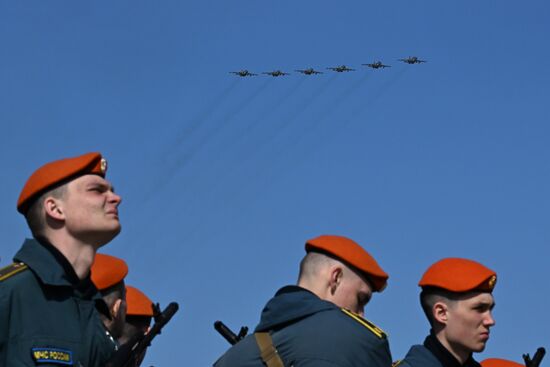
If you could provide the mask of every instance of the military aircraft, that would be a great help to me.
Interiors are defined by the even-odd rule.
[[[237,72],[233,71],[229,73],[235,74],[241,77],[252,76],[257,76],[258,74],[251,73],[247,70],[246,69]]]
[[[362,64],[362,65],[367,66],[374,69],[385,68],[390,67],[392,66],[382,64],[382,62],[381,61],[377,61],[373,63]]]
[[[307,68],[309,69],[300,70],[296,70],[294,71],[302,73],[306,75],[318,74],[322,74],[322,72],[314,70],[313,68]]]
[[[418,59],[416,56],[411,56],[405,59],[399,59],[399,61],[402,61],[409,64],[425,63],[428,61]]]
[[[353,69],[349,68],[344,65],[340,65],[342,66],[333,67],[329,67],[326,69],[331,70],[338,72],[344,72],[355,71],[355,69]]]
[[[276,71],[266,72],[261,73],[263,74],[270,75],[274,77],[289,75],[291,74],[287,73],[286,73],[279,70],[274,70]]]

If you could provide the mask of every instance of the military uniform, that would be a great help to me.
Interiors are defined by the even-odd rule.
[[[52,245],[34,240],[26,240],[14,259],[15,263],[0,271],[0,365],[12,367],[33,366],[66,366],[103,367],[116,348],[116,343],[106,332],[98,316],[97,308],[104,312],[106,307],[89,277],[80,281],[66,258]]]
[[[358,316],[342,309],[330,302],[322,300],[306,289],[296,286],[288,286],[280,289],[264,308],[259,325],[255,329],[256,333],[269,332],[284,366],[307,367],[352,367],[356,366],[383,367],[391,366],[392,361],[386,334],[374,325]],[[217,367],[263,367],[264,365],[260,356],[260,350],[253,335],[249,335],[231,348],[213,365]]]
[[[443,346],[433,334],[430,334],[425,340],[423,345],[416,345],[412,346],[403,360],[396,364],[396,366],[403,367],[480,367],[480,364],[471,357],[463,364],[462,364]]]
[[[423,275],[418,284],[422,288],[421,299],[421,304],[432,294],[443,292],[471,297],[484,293],[491,294],[496,283],[496,272],[475,261],[461,258],[444,258],[431,265]],[[422,345],[416,345],[412,346],[403,360],[395,363],[393,367],[482,367],[472,356],[474,350],[470,350],[468,358],[462,363],[443,345],[439,338],[451,345],[442,330],[450,324],[461,323],[461,318],[452,312],[453,307],[449,307],[447,312],[452,315],[447,317],[446,323],[431,320],[435,317],[434,305],[426,303],[422,307],[431,307],[432,314],[429,318],[432,329]],[[487,332],[494,324],[490,311],[492,307],[487,306],[487,310],[475,309],[467,309],[467,314],[481,315],[479,321]],[[466,342],[460,339],[452,341],[456,344]],[[443,296],[443,303],[447,296]],[[469,295],[469,292],[477,292]]]

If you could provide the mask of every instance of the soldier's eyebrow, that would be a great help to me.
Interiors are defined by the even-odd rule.
[[[106,182],[100,181],[94,181],[89,183],[88,182],[87,188],[90,189],[100,188],[101,189],[107,191],[109,190],[113,192],[115,191],[113,186],[109,183],[105,181]]]
[[[473,305],[473,309],[491,310],[495,307],[496,303],[494,302],[489,302],[479,301],[479,302]]]

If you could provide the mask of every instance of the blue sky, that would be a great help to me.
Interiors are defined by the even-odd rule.
[[[550,82],[548,42],[550,7],[546,1],[380,1],[302,2],[288,1],[117,1],[74,2],[70,1],[0,1],[0,112],[4,186],[0,194],[0,230],[4,235],[0,264],[6,264],[29,233],[14,204],[23,184],[33,170],[49,160],[99,150],[109,159],[109,177],[123,198],[121,209],[123,233],[101,251],[124,258],[131,268],[127,281],[164,305],[177,300],[182,308],[149,350],[146,362],[160,367],[182,362],[191,366],[209,365],[229,346],[211,327],[218,318],[236,330],[242,325],[256,326],[262,306],[280,286],[295,282],[305,240],[327,232],[351,237],[371,252],[390,275],[389,287],[366,307],[367,317],[388,332],[394,360],[403,357],[411,344],[420,343],[429,330],[418,303],[417,281],[430,263],[447,256],[474,258],[497,271],[495,326],[485,352],[476,358],[499,357],[521,361],[521,355],[549,342],[550,300],[547,289],[550,232],[548,224],[550,168],[548,93]],[[244,69],[259,73],[276,69],[293,73],[285,77],[238,78],[228,72]],[[396,60],[413,54],[429,61],[424,65],[406,65]],[[349,73],[333,74],[324,68],[344,64],[358,70]],[[378,60],[393,67],[376,71],[360,65]],[[293,72],[311,66],[326,73],[309,77]]]

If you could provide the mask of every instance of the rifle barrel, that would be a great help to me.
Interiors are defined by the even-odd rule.
[[[219,320],[214,323],[214,327],[226,340],[228,342],[232,345],[235,345],[239,340],[238,336],[221,321]]]

